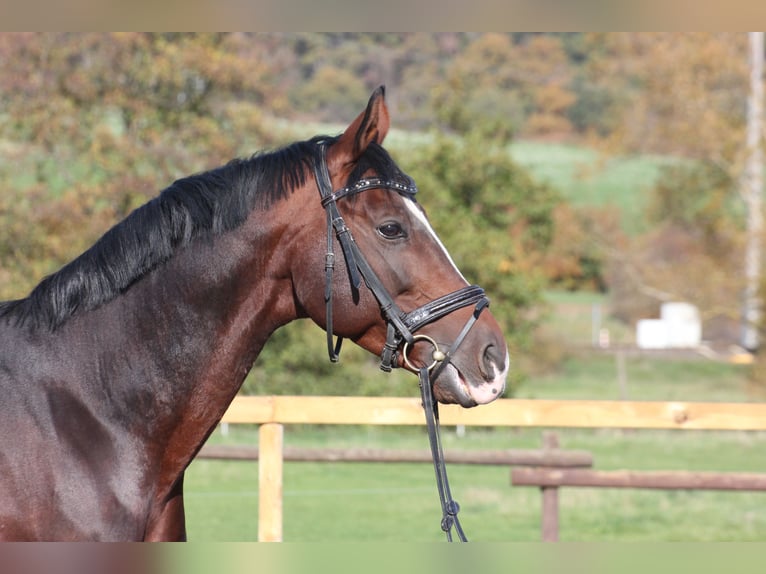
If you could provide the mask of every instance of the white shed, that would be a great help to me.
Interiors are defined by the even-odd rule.
[[[646,319],[638,321],[636,335],[637,344],[639,348],[648,349],[697,348],[701,343],[702,337],[702,328],[699,310],[692,304],[681,302],[672,302],[661,305],[660,319]]]

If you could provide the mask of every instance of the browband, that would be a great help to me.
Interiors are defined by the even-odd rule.
[[[371,178],[363,178],[355,183],[323,196],[321,202],[322,206],[325,207],[330,203],[347,196],[353,195],[370,189],[381,188],[395,191],[401,194],[412,198],[418,191],[414,181],[408,177],[409,183],[405,184],[396,180],[384,180],[383,178],[373,177]]]

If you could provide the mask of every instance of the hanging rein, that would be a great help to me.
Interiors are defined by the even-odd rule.
[[[344,257],[353,293],[357,294],[363,280],[378,302],[387,326],[387,338],[381,354],[381,369],[388,372],[398,365],[400,348],[402,361],[418,374],[431,451],[442,510],[441,528],[451,542],[453,525],[459,540],[466,542],[466,537],[458,519],[459,504],[451,497],[440,437],[438,405],[432,394],[432,385],[447,365],[489,302],[482,288],[475,285],[467,286],[438,298],[410,312],[401,310],[362,254],[337,207],[337,200],[372,189],[379,188],[395,192],[412,199],[418,190],[410,178],[405,182],[374,177],[364,178],[333,192],[326,159],[326,144],[320,143],[320,161],[313,167],[322,203],[327,215],[327,249],[325,261],[325,289],[327,348],[331,362],[338,362],[342,343],[341,336],[333,343],[333,301],[332,282],[335,265],[334,236],[338,240]],[[474,311],[451,346],[441,350],[435,340],[423,334],[414,334],[422,327],[464,307],[474,305]],[[433,347],[431,365],[418,367],[409,360],[408,352],[417,341],[425,341]]]

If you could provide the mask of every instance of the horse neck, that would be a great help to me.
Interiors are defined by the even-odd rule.
[[[109,395],[117,398],[118,407],[129,411],[139,404],[147,421],[146,436],[162,457],[163,473],[181,471],[215,426],[240,387],[252,364],[271,333],[279,326],[296,317],[289,275],[280,267],[282,261],[272,253],[277,232],[276,217],[251,218],[239,228],[214,239],[196,241],[138,282],[124,294],[102,309],[84,315],[78,329],[95,338],[103,337],[99,353],[100,384],[111,387]],[[135,417],[136,413],[127,412],[124,418]]]

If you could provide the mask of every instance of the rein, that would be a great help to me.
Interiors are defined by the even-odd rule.
[[[440,434],[438,403],[433,397],[432,392],[433,383],[448,363],[450,356],[460,345],[482,312],[489,304],[489,300],[485,298],[477,303],[472,315],[451,347],[446,353],[440,350],[433,340],[424,336],[415,336],[426,338],[434,347],[433,357],[434,361],[429,367],[421,367],[418,371],[422,402],[425,413],[430,447],[442,512],[441,528],[445,533],[448,541],[453,542],[452,531],[453,525],[460,541],[467,542],[466,536],[458,519],[459,505],[452,497],[447,474]],[[405,346],[404,359],[408,362]]]
[[[410,177],[407,183],[375,177],[365,178],[333,192],[326,159],[327,144],[320,143],[320,160],[313,168],[321,198],[321,203],[327,214],[327,249],[325,259],[325,290],[327,349],[331,362],[338,362],[343,339],[333,340],[333,297],[332,282],[335,265],[334,236],[338,240],[344,257],[354,299],[358,299],[362,279],[378,302],[387,326],[386,342],[381,354],[381,370],[389,372],[400,363],[398,355],[401,346],[402,360],[409,368],[418,373],[431,451],[442,510],[441,528],[451,543],[453,525],[458,537],[463,543],[467,540],[457,516],[460,505],[451,497],[441,442],[437,400],[433,399],[432,387],[439,374],[444,370],[489,301],[481,287],[475,285],[467,286],[433,300],[410,312],[405,312],[400,309],[361,252],[337,207],[337,200],[371,189],[380,188],[392,191],[412,199],[418,190]],[[415,334],[418,329],[470,304],[475,306],[471,316],[454,342],[446,351],[440,349],[435,341],[428,336]],[[409,349],[418,341],[426,341],[434,347],[430,366],[417,367],[408,358]]]

